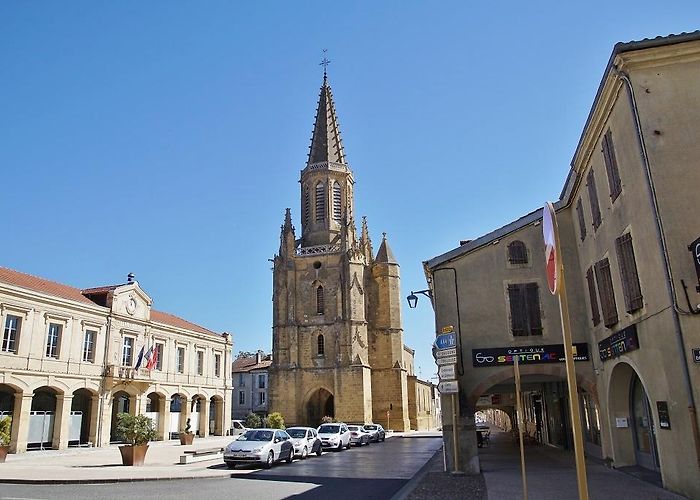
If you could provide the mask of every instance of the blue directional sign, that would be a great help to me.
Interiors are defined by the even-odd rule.
[[[447,349],[451,348],[456,347],[456,335],[453,331],[452,333],[448,333],[437,336],[434,345],[439,349]]]

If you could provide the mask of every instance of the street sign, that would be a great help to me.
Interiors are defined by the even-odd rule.
[[[545,257],[546,275],[549,289],[551,293],[555,295],[559,293],[561,277],[561,256],[556,253],[559,251],[558,238],[558,231],[555,211],[551,202],[546,202],[543,211],[543,235],[545,247]]]
[[[456,347],[456,336],[454,332],[450,333],[447,333],[439,335],[436,338],[434,344],[438,349],[446,349]]]
[[[456,356],[457,352],[456,348],[447,348],[449,349],[444,349],[436,351],[436,357],[439,358],[447,357],[452,356]]]
[[[438,374],[441,381],[452,380],[456,379],[456,374],[455,365],[446,365],[444,366],[440,366],[438,370]]]
[[[437,365],[441,366],[444,365],[452,365],[456,364],[457,360],[456,356],[449,356],[451,357],[437,358],[436,361]]]
[[[459,392],[458,381],[446,381],[444,382],[440,382],[438,386],[439,391],[443,394],[455,393]]]

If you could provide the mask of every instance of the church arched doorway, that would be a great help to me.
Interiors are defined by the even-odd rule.
[[[321,387],[320,389],[313,391],[306,404],[306,416],[307,424],[313,426],[318,426],[321,422],[322,418],[327,416],[328,417],[335,418],[334,403],[334,396],[327,390]]]

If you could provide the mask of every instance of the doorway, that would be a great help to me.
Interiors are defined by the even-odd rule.
[[[631,425],[633,432],[636,462],[639,466],[656,471],[660,470],[655,435],[655,428],[651,410],[647,394],[639,378],[635,373],[631,384],[630,397],[630,411],[632,420]]]

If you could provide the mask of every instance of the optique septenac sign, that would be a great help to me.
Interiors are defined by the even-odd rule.
[[[506,366],[513,365],[516,357],[520,365],[529,364],[557,363],[565,361],[564,344],[556,344],[554,345],[547,345],[520,347],[510,347],[490,348],[472,349],[473,367],[501,366]],[[573,346],[573,356],[575,361],[589,361],[588,343],[575,343]]]

